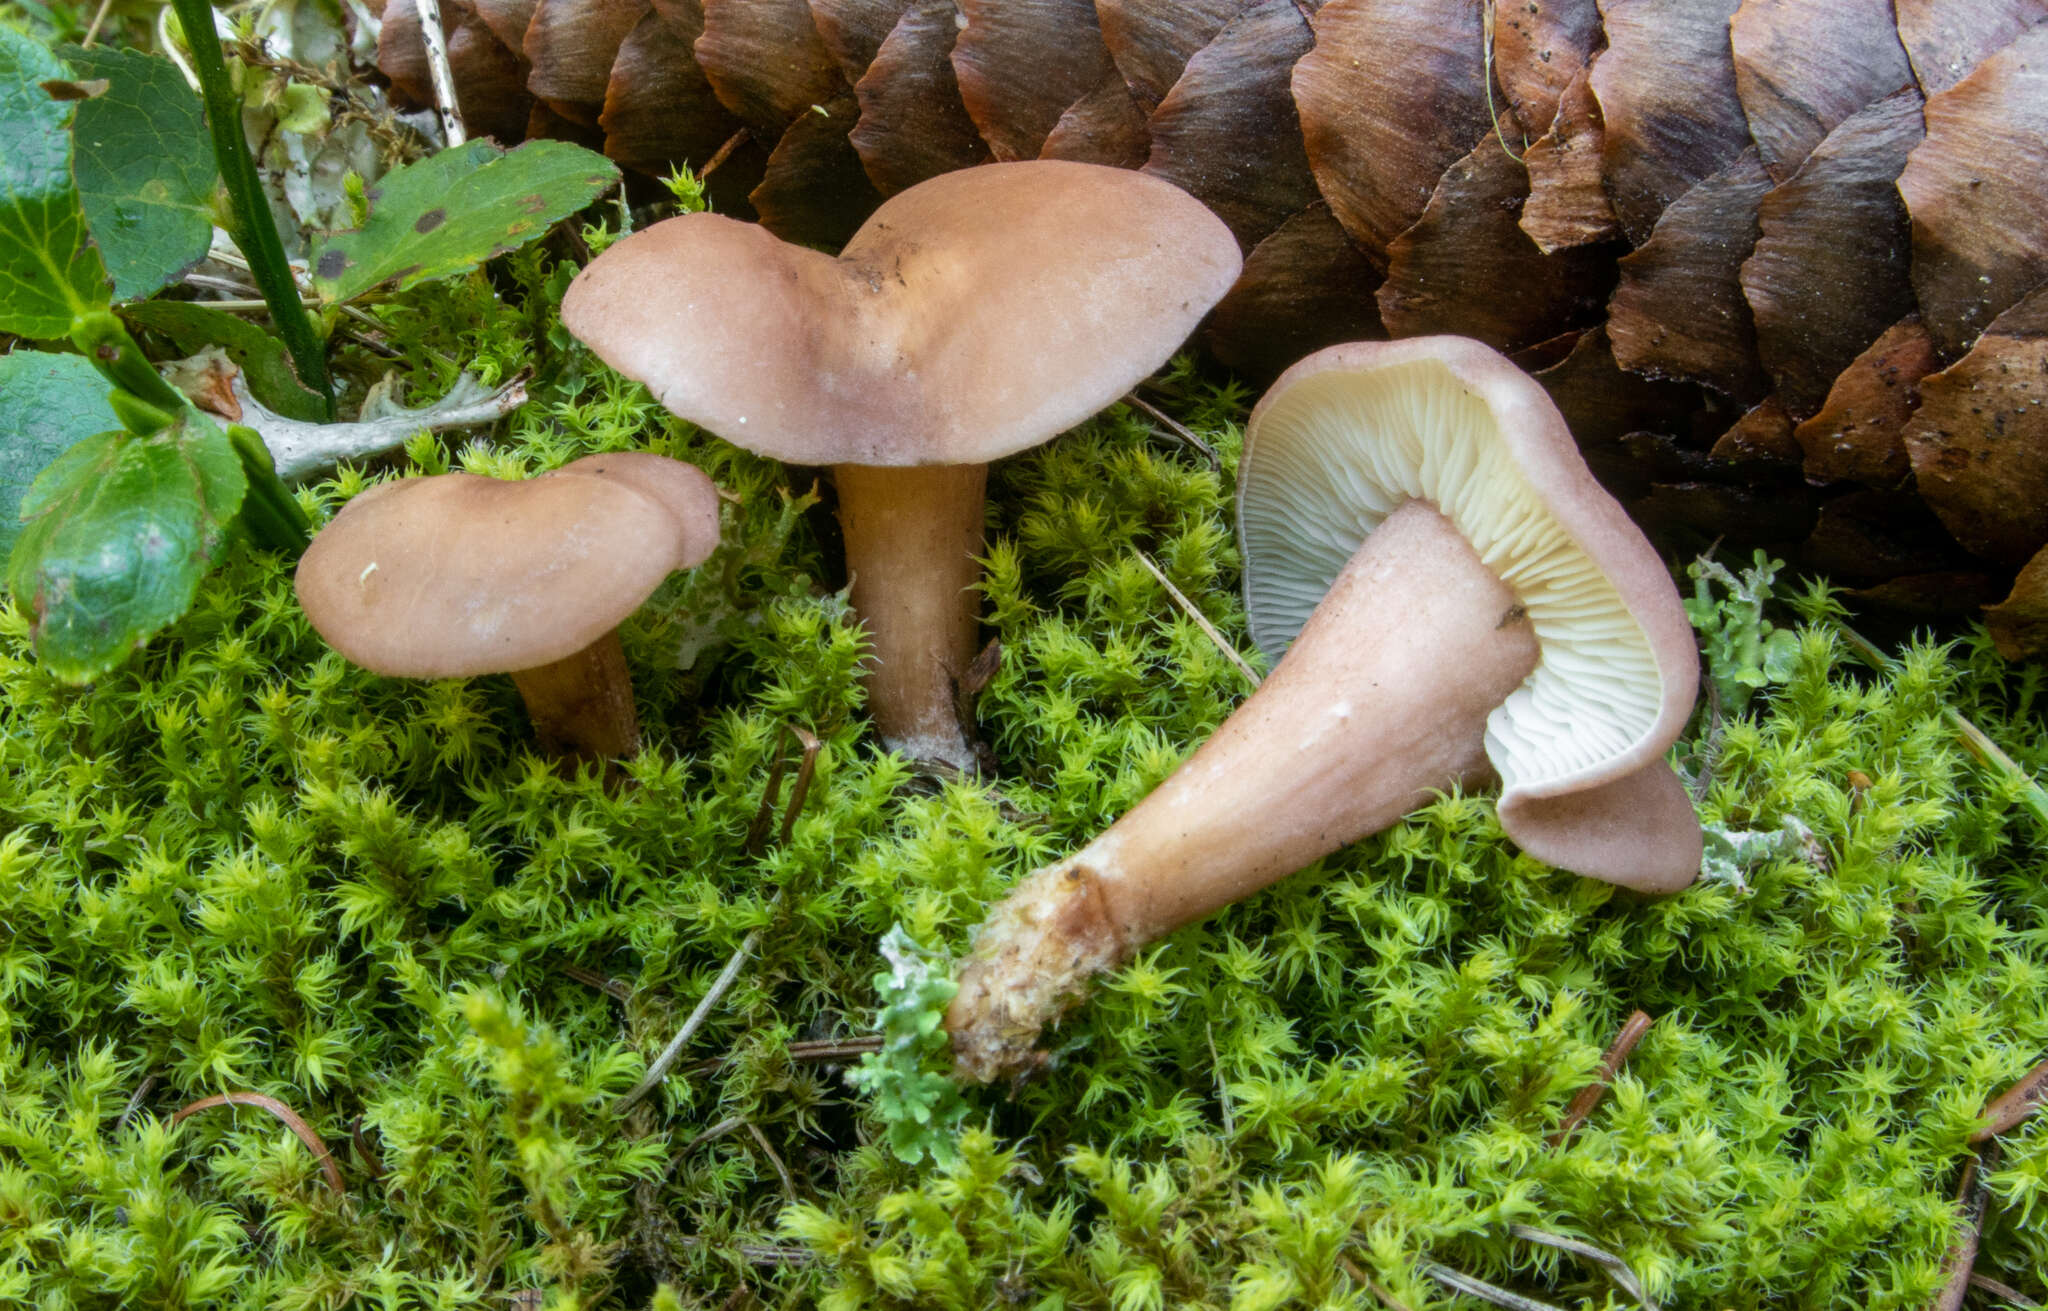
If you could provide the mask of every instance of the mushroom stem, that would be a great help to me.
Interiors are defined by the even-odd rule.
[[[987,465],[888,467],[841,465],[833,467],[854,607],[867,625],[873,657],[867,681],[870,710],[883,743],[913,758],[937,761],[971,773],[977,767],[969,732],[961,722],[956,699],[956,683],[979,649],[978,592]]]
[[[581,650],[553,663],[510,673],[528,709],[542,754],[599,761],[630,756],[639,750],[639,730],[629,671],[616,628]]]
[[[1028,876],[982,926],[946,1018],[960,1075],[982,1081],[1035,1066],[1038,1031],[1081,999],[1092,976],[1126,962],[1141,946],[1252,893],[1346,844],[1386,827],[1446,787],[1488,776],[1484,737],[1487,715],[1533,672],[1539,655],[1535,635],[1515,596],[1435,507],[1412,500],[1391,514],[1352,557],[1277,668],[1186,762],[1137,806],[1080,852]]]

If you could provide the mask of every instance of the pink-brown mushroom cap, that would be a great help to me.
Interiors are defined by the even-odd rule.
[[[1101,410],[1166,359],[1234,280],[1242,261],[1231,233],[1205,206],[1171,183],[1132,171],[1063,161],[1024,161],[946,173],[892,196],[866,221],[838,257],[780,241],[759,226],[697,213],[660,222],[609,247],[573,282],[561,308],[565,326],[617,370],[648,385],[669,410],[757,453],[801,464],[921,465],[983,463],[1039,443]]]
[[[301,560],[295,582],[302,607],[323,638],[350,661],[373,672],[400,677],[465,677],[537,668],[577,654],[629,616],[670,572],[702,562],[718,543],[717,493],[707,477],[690,465],[645,453],[593,455],[527,481],[508,481],[460,473],[400,480],[371,488],[345,505],[317,535]]]
[[[1486,754],[1504,782],[1498,809],[1503,828],[1526,850],[1555,866],[1647,891],[1675,891],[1698,873],[1702,838],[1690,798],[1663,758],[1690,715],[1698,683],[1698,652],[1675,585],[1653,548],[1587,469],[1568,428],[1541,387],[1497,352],[1465,338],[1429,337],[1332,347],[1308,357],[1282,375],[1250,416],[1239,478],[1239,521],[1245,559],[1244,589],[1254,640],[1271,655],[1284,650],[1363,538],[1403,500],[1426,499],[1452,521],[1528,610],[1543,651],[1536,670],[1487,720]]]

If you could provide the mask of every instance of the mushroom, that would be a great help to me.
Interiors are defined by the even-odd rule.
[[[1255,641],[1281,658],[1271,675],[1172,776],[1080,852],[1028,876],[981,927],[946,1019],[960,1073],[981,1081],[1034,1066],[1038,1031],[1079,999],[1092,975],[1124,962],[1140,947],[1395,821],[1442,789],[1502,777],[1499,818],[1509,836],[1546,863],[1648,892],[1677,891],[1698,874],[1702,835],[1687,793],[1663,757],[1689,715],[1698,679],[1697,653],[1675,584],[1646,540],[1586,470],[1568,429],[1542,389],[1496,352],[1466,339],[1440,337],[1330,347],[1285,372],[1252,413],[1240,468],[1239,511],[1246,602]]]
[[[529,480],[509,481],[460,473],[399,480],[371,488],[344,505],[307,548],[294,579],[300,603],[320,635],[351,662],[382,675],[428,679],[509,672],[527,707],[543,752],[596,760],[631,755],[639,748],[638,722],[618,627],[671,572],[700,563],[719,543],[717,494],[708,477],[690,465],[651,453],[594,454]]]
[[[833,466],[855,609],[866,622],[875,660],[868,677],[869,705],[883,741],[908,755],[971,770],[975,756],[956,710],[955,684],[976,653],[986,463],[1045,441],[1111,403],[1165,360],[1235,279],[1241,260],[1231,232],[1201,204],[1171,183],[1132,171],[1063,161],[1024,161],[949,172],[898,193],[873,213],[837,258],[778,240],[760,227],[705,213],[668,219],[611,246],[578,276],[562,302],[563,324],[617,370],[648,385],[668,409],[749,450],[798,464]]]

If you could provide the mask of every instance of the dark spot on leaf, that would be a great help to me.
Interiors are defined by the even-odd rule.
[[[352,263],[344,251],[335,248],[322,253],[316,264],[316,274],[321,278],[330,280],[337,279]]]
[[[415,232],[422,235],[432,232],[446,221],[446,213],[444,209],[436,208],[423,214],[415,221],[414,228]]]
[[[522,198],[520,205],[527,213],[541,213],[547,208],[547,202],[545,196],[538,193],[534,193]]]
[[[54,79],[44,81],[39,84],[52,100],[63,102],[87,100],[103,95],[110,87],[109,79],[76,80]]]
[[[509,224],[507,228],[507,235],[516,236],[533,231],[536,225],[531,220],[518,220]]]

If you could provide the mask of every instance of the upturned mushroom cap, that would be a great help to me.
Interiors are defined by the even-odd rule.
[[[861,227],[838,258],[780,241],[759,226],[696,213],[656,224],[606,249],[573,282],[561,308],[565,326],[617,370],[646,384],[669,410],[753,451],[794,463],[898,466],[987,462],[1046,440],[1111,403],[1168,357],[1234,280],[1242,262],[1232,234],[1205,206],[1171,183],[1132,171],[1063,161],[1031,161],[975,167],[941,175],[891,197]]]
[[[1485,751],[1504,784],[1498,808],[1503,827],[1527,851],[1556,866],[1645,890],[1672,891],[1696,877],[1702,840],[1690,800],[1662,758],[1689,716],[1698,681],[1697,651],[1676,588],[1649,543],[1586,469],[1570,431],[1540,386],[1495,352],[1466,338],[1434,337],[1333,347],[1300,361],[1273,385],[1249,420],[1240,473],[1239,522],[1245,561],[1244,591],[1254,641],[1272,656],[1283,652],[1366,535],[1392,510],[1410,498],[1430,502],[1456,526],[1526,608],[1542,650],[1537,669],[1488,719]]]
[[[590,645],[632,613],[670,572],[701,562],[718,544],[717,495],[708,477],[687,464],[640,452],[591,456],[530,480],[508,481],[459,473],[402,480],[371,489],[347,503],[315,538],[300,562],[295,581],[300,603],[320,635],[353,663],[381,674],[404,677],[463,677],[536,668],[566,658]]]

